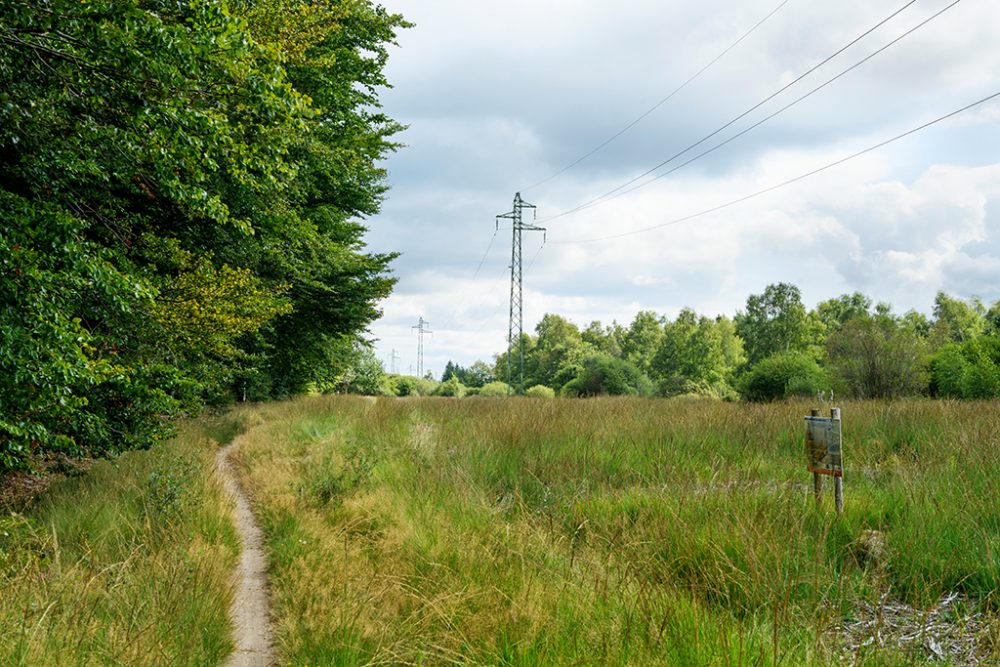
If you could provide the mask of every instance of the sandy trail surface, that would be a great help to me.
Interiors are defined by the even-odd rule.
[[[217,467],[222,477],[226,491],[234,497],[236,527],[241,545],[240,561],[235,575],[237,589],[229,614],[234,631],[235,650],[223,664],[224,667],[269,667],[274,664],[273,643],[263,534],[251,510],[249,499],[239,483],[234,467],[229,457],[233,444],[220,448],[217,457]]]

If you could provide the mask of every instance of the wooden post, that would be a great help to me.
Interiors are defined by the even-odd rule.
[[[814,479],[814,492],[817,505],[821,505],[822,501],[824,482],[821,474],[815,472],[813,473]],[[819,417],[820,412],[819,409],[811,409],[811,417]]]
[[[843,480],[842,476],[834,476],[834,490],[836,511],[838,515],[842,513],[843,509]],[[841,421],[841,408],[831,408],[831,418],[837,421]]]

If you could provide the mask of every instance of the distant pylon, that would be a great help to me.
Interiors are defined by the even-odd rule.
[[[430,324],[421,317],[419,319],[418,324],[411,327],[411,329],[417,329],[418,333],[417,375],[419,377],[423,377],[423,335],[426,333],[433,333],[424,327]]]
[[[392,348],[390,358],[390,373],[395,375],[396,371],[396,363],[400,358],[395,349]]]
[[[522,394],[524,379],[523,312],[522,263],[522,231],[541,231],[545,232],[545,228],[523,222],[523,209],[528,208],[533,209],[533,219],[537,212],[536,206],[523,201],[519,192],[515,194],[512,211],[497,216],[497,226],[500,219],[508,219],[512,221],[512,240],[510,302],[507,357],[506,362],[507,384]]]

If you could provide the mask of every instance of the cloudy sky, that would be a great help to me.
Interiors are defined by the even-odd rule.
[[[387,74],[395,87],[383,95],[386,112],[410,128],[400,138],[407,146],[387,161],[392,190],[381,214],[369,220],[371,249],[403,253],[393,266],[399,282],[373,329],[378,356],[404,373],[416,364],[417,336],[411,328],[422,315],[434,333],[425,337],[425,369],[439,375],[448,359],[464,364],[489,359],[506,347],[511,228],[495,229],[495,216],[510,210],[515,191],[537,206],[538,221],[548,232],[524,234],[524,327],[530,332],[545,312],[561,313],[583,327],[592,320],[629,322],[641,308],[673,316],[686,305],[708,315],[736,313],[750,295],[779,280],[799,285],[807,305],[856,289],[901,311],[930,311],[935,291],[1000,300],[1000,98],[803,180],[708,214],[674,222],[795,178],[1000,92],[1000,3],[990,0],[945,0],[874,0],[852,3],[823,3],[807,0],[517,0],[384,0],[414,23],[393,50]],[[644,187],[567,215],[560,215],[627,183],[738,117],[895,13],[894,17],[774,98],[650,176],[661,175],[791,104],[789,108],[729,143]],[[780,5],[780,9],[704,72],[612,142],[572,168],[550,178],[646,113]],[[940,15],[804,100],[794,102],[942,10]]]

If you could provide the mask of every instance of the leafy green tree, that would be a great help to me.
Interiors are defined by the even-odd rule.
[[[984,332],[986,311],[981,301],[975,298],[968,302],[949,296],[943,292],[938,292],[935,298],[930,338],[934,348],[952,342],[963,343],[973,339]]]
[[[519,349],[516,345],[510,358],[506,351],[496,356],[494,368],[494,377],[502,381],[511,380],[511,385],[516,384],[519,376],[520,362]],[[526,382],[534,376],[537,363],[534,352],[537,345],[537,338],[527,333],[523,333],[521,337],[521,344],[524,356],[524,374]]]
[[[478,388],[494,380],[493,369],[483,362],[479,361],[474,362],[470,367],[466,368],[454,363],[449,360],[446,365],[440,381],[445,382],[455,376],[462,384],[468,388]]]
[[[668,396],[686,393],[698,393],[722,397],[731,396],[734,392],[730,383],[736,370],[744,361],[741,341],[735,334],[735,328],[727,318],[710,319],[699,315],[689,309],[683,309],[675,321],[666,323],[662,340],[652,364],[653,371],[658,379],[661,394]]]
[[[931,328],[930,322],[926,315],[912,309],[901,315],[900,322],[902,326],[917,336],[923,339],[927,339],[930,334]]]
[[[351,393],[373,396],[384,394],[387,382],[385,370],[382,362],[375,354],[373,349],[366,345],[360,349],[353,367],[348,374],[348,388]]]
[[[657,353],[664,335],[664,319],[654,312],[645,310],[638,313],[624,334],[621,347],[621,356],[647,375],[652,373],[653,360]]]
[[[989,335],[1000,335],[1000,301],[996,301],[989,309],[984,316],[984,332]]]
[[[0,450],[9,453],[0,466],[19,465],[30,451],[62,450],[98,453],[148,445],[166,430],[173,415],[248,392],[277,396],[337,382],[351,366],[353,347],[393,285],[387,269],[393,255],[366,252],[359,218],[377,212],[386,187],[379,159],[395,148],[390,137],[400,128],[377,109],[387,45],[405,22],[364,0],[315,3],[302,0],[148,2],[144,0],[0,0],[0,215],[4,220],[0,249],[5,275],[18,276],[6,299],[3,326],[13,334],[0,352],[0,363],[36,394],[1,387]]]
[[[556,378],[564,367],[578,362],[584,355],[586,351],[579,329],[571,322],[555,314],[546,314],[536,327],[537,342],[532,351],[526,372],[526,385],[541,384],[552,387]]]
[[[621,325],[616,322],[607,327],[603,326],[600,321],[594,320],[581,333],[582,340],[594,351],[601,352],[614,357],[621,357],[626,331]]]
[[[891,398],[920,394],[927,389],[926,358],[925,341],[898,319],[889,315],[873,316],[862,314],[841,325],[827,340],[829,362],[834,376],[840,380],[846,392],[855,398]]]
[[[821,302],[816,306],[815,315],[823,324],[828,334],[837,331],[848,322],[853,319],[871,314],[872,306],[872,300],[860,292],[854,292]]]
[[[468,368],[462,380],[465,385],[472,388],[479,388],[494,381],[495,377],[492,368],[487,364],[481,360],[477,360]]]
[[[449,360],[446,365],[441,378],[441,382],[446,382],[454,376],[464,373],[464,370],[458,365]]]
[[[749,363],[755,364],[765,358],[781,352],[814,350],[822,339],[822,322],[816,317],[810,317],[802,303],[800,291],[796,286],[786,283],[768,285],[762,294],[748,297],[745,310],[735,316],[736,332],[744,342],[745,349]]]

